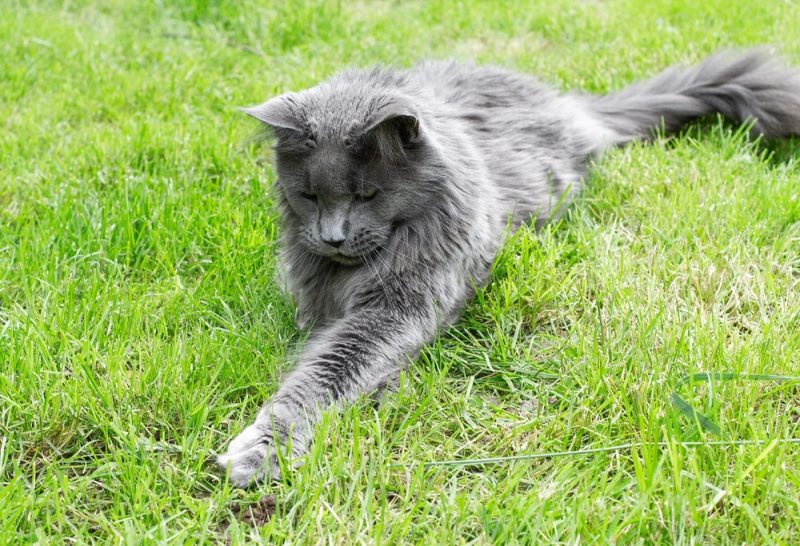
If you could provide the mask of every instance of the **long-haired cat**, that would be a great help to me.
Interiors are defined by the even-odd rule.
[[[445,62],[426,62],[408,70],[377,69],[345,71],[308,90],[280,96],[245,111],[271,128],[275,138],[278,201],[282,218],[282,262],[298,311],[299,323],[314,328],[298,362],[249,427],[235,437],[218,461],[237,486],[278,477],[276,450],[289,445],[294,459],[306,452],[314,424],[324,410],[386,387],[441,327],[452,325],[477,286],[485,282],[491,265],[508,229],[526,222],[545,223],[581,189],[589,161],[608,148],[651,136],[657,131],[674,132],[688,122],[709,113],[720,113],[737,123],[752,122],[752,133],[769,138],[800,134],[800,72],[786,67],[760,49],[739,55],[720,53],[691,68],[670,68],[654,78],[605,96],[558,92],[526,76],[502,69]]]

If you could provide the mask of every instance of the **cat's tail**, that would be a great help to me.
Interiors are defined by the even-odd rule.
[[[669,68],[651,79],[633,85],[605,96],[591,98],[591,109],[605,127],[612,130],[614,144],[652,137],[657,131],[674,132],[690,121],[707,114],[719,113],[737,123],[753,122],[751,133],[769,138],[800,135],[800,70],[788,67],[774,57],[763,47],[737,55],[727,52],[720,52],[689,68],[677,66]]]

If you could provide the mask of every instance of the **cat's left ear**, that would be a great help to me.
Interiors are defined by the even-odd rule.
[[[422,132],[419,117],[416,111],[408,101],[399,98],[387,101],[377,110],[361,130],[359,138],[365,145],[376,147],[382,157],[392,160],[399,160],[404,159],[408,150],[420,144],[422,140]]]

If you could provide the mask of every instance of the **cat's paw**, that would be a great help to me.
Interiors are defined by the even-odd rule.
[[[227,472],[230,483],[243,488],[264,481],[276,481],[280,479],[280,470],[272,433],[269,427],[264,425],[257,420],[254,424],[250,425],[232,440],[226,453],[217,457],[217,463],[223,472]]]

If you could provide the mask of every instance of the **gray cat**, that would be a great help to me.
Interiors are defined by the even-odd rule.
[[[273,129],[276,150],[277,196],[282,216],[282,261],[291,292],[298,306],[298,324],[313,326],[311,337],[294,369],[249,427],[235,437],[218,462],[236,486],[279,477],[276,449],[289,447],[293,460],[307,451],[314,423],[326,408],[349,403],[363,394],[383,391],[439,329],[454,323],[476,287],[485,283],[493,260],[508,231],[529,220],[539,225],[552,219],[581,189],[589,161],[610,147],[650,137],[658,130],[674,132],[692,119],[718,112],[738,123],[752,122],[752,133],[770,138],[800,134],[800,71],[787,68],[760,49],[739,56],[720,53],[691,68],[671,68],[652,79],[605,96],[561,94],[525,76],[504,69],[433,61],[405,70],[381,69],[345,71],[308,90],[282,95],[245,111]]]

